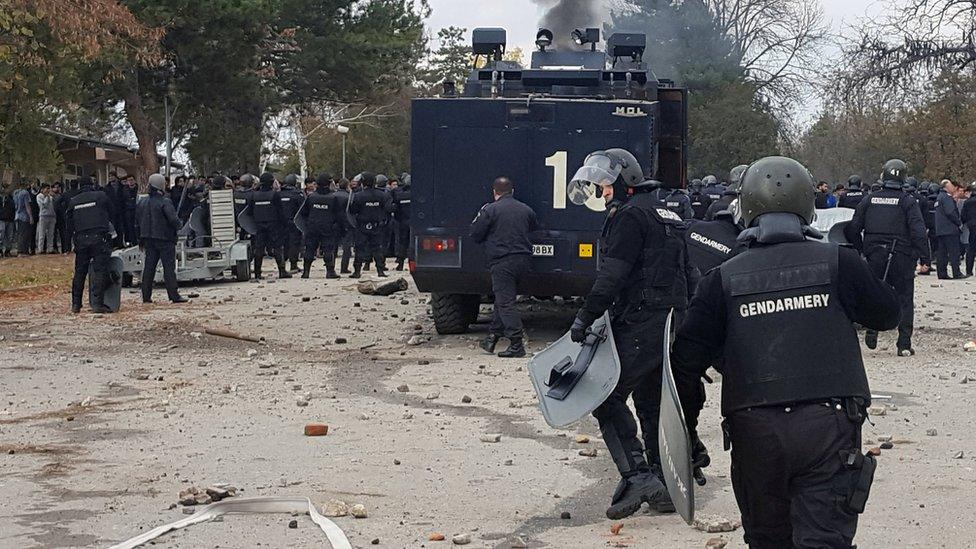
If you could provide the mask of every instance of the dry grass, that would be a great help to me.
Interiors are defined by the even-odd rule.
[[[53,254],[49,255],[24,256],[0,260],[0,303],[11,301],[30,301],[68,291],[73,273],[74,255]]]

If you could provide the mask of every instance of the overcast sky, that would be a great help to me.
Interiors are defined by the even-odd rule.
[[[510,47],[520,46],[527,51],[532,50],[538,21],[542,12],[536,3],[530,0],[428,0],[433,12],[428,22],[433,36],[439,28],[454,26],[467,28],[470,34],[472,28],[497,26],[507,29]],[[871,15],[878,13],[884,6],[883,0],[821,0],[825,14],[835,33],[842,33],[846,27],[856,24],[858,19],[866,14]]]

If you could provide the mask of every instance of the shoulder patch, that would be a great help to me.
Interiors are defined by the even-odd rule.
[[[675,213],[665,208],[654,208],[654,210],[662,219],[681,222],[683,221],[681,217]]]

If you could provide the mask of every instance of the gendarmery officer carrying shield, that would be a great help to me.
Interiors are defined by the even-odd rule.
[[[690,288],[694,287],[694,270],[689,265],[683,237],[684,223],[678,215],[666,209],[652,194],[660,183],[644,180],[642,169],[635,157],[623,148],[591,153],[572,180],[598,185],[609,205],[617,195],[633,194],[610,218],[606,228],[597,278],[571,328],[571,339],[580,344],[586,339],[588,328],[609,309],[613,335],[620,362],[620,377],[615,389],[594,412],[609,451],[621,477],[606,513],[608,518],[617,519],[632,515],[645,503],[660,511],[673,511],[673,506],[664,486],[659,463],[649,463],[638,434],[637,423],[626,401],[637,392],[655,397],[653,402],[642,400],[638,409],[645,440],[656,441],[662,378],[664,328],[670,309],[683,309],[687,306]],[[648,453],[652,461],[660,461],[654,444]]]
[[[699,380],[709,365],[716,364],[722,375],[721,409],[726,442],[731,444],[731,482],[741,512],[746,543],[755,548],[850,548],[873,476],[875,459],[861,454],[861,428],[871,396],[854,323],[882,331],[897,326],[900,305],[893,289],[877,277],[855,250],[807,238],[818,234],[808,226],[814,218],[814,180],[803,165],[786,157],[766,157],[749,166],[743,178],[737,213],[746,228],[740,236],[749,247],[703,277],[673,343],[671,362],[676,385],[691,436],[697,438],[698,417],[705,397]]]

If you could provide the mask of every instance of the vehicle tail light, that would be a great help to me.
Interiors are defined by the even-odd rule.
[[[423,251],[444,252],[454,252],[457,248],[457,241],[453,238],[445,238],[425,237],[421,239],[421,247]]]

